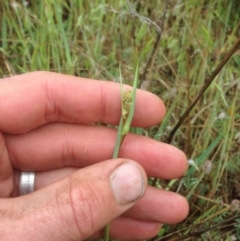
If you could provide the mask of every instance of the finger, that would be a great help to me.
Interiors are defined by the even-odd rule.
[[[118,217],[118,218],[114,220],[110,223],[111,231],[111,237],[112,239],[123,240],[146,240],[151,238],[157,235],[161,227],[161,224],[157,223],[140,221],[141,220],[135,220],[124,217]],[[103,230],[100,231],[89,237],[89,240],[99,239],[99,238],[103,237]]]
[[[45,171],[35,172],[35,179],[34,190],[36,191],[56,182],[67,177],[68,176],[79,170],[79,168],[62,168],[57,170]],[[18,197],[19,195],[19,188],[20,174],[21,172],[17,170],[14,170],[14,182],[15,184],[14,189],[12,192],[12,197]]]
[[[139,198],[143,195],[147,184],[146,176],[142,167],[133,161],[121,159],[116,159],[103,162],[77,171],[65,178],[33,193],[14,199],[0,199],[0,206],[1,211],[0,228],[1,237],[6,240],[17,236],[21,240],[53,240],[82,240],[88,237],[104,227],[108,223],[134,205]],[[14,226],[14,233],[11,231]]]
[[[175,224],[180,222],[185,219],[188,214],[189,210],[189,206],[187,200],[182,196],[173,192],[158,189],[149,186],[146,191],[145,195],[138,201],[139,202],[126,212],[124,214],[125,217],[151,222],[169,224]]]
[[[185,219],[188,213],[189,209],[188,204],[185,198],[175,193],[167,191],[154,188],[150,186],[148,186],[144,195],[133,207],[123,214],[125,218],[126,217],[130,220],[136,220],[149,223],[149,229],[151,226],[150,224],[154,224],[155,228],[156,223],[173,224],[177,223]],[[37,172],[36,175],[35,190],[38,190],[47,186],[66,177],[67,176],[72,174],[78,170],[77,168],[62,168],[62,169],[50,171],[41,172]],[[17,171],[15,174],[15,178],[17,185],[17,187],[14,193],[14,196],[18,196],[18,189],[19,175]]]
[[[24,133],[36,127],[50,122],[87,123],[101,122],[115,125],[119,123],[121,111],[120,94],[120,84],[107,81],[97,81],[54,73],[44,72],[35,72],[7,78],[0,82],[0,114],[5,117],[0,119],[0,131],[13,134]],[[159,123],[165,113],[165,108],[163,102],[156,96],[146,91],[138,90],[136,104],[135,112],[132,124],[135,126],[150,126]]]
[[[128,218],[132,219],[136,219],[140,221],[146,222],[153,223],[175,224],[180,222],[185,219],[188,214],[189,210],[189,206],[187,200],[182,196],[173,192],[163,190],[148,186],[144,195],[135,205],[122,215]],[[71,174],[77,170],[76,168],[61,168],[63,169],[44,172],[37,173],[36,178],[36,184],[35,186],[36,190],[42,188]]]
[[[5,140],[2,134],[0,132],[0,197],[8,197],[12,195],[13,185],[13,171],[9,156],[8,151],[5,144]]]
[[[24,135],[5,135],[6,143],[12,164],[16,168],[22,170],[32,170],[37,171],[50,170],[65,167],[84,167],[104,160],[111,159],[116,139],[116,130],[105,127],[97,126],[83,126],[68,124],[49,124],[34,130]],[[143,166],[149,176],[167,179],[177,178],[183,174],[187,167],[187,162],[186,157],[183,152],[172,146],[141,136],[132,134],[128,134],[124,141],[119,157],[129,158],[137,161]]]
[[[171,224],[175,224],[180,222],[185,219],[188,214],[189,210],[189,206],[187,200],[182,196],[173,192],[163,190],[148,186],[144,195],[135,205],[122,215],[128,218],[150,223],[154,223],[154,226],[156,223]],[[44,187],[52,183],[52,182],[57,181],[76,171],[76,168],[63,168],[63,169],[51,171],[37,173],[35,189],[37,190]]]

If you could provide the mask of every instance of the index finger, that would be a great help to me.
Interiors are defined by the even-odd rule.
[[[25,74],[11,77],[5,79],[0,82],[0,111],[2,118],[0,118],[0,130],[6,133],[15,134],[24,133],[41,125],[52,122],[83,123],[93,123],[100,122],[108,124],[117,125],[120,119],[121,113],[120,84],[108,81],[99,81],[71,76],[49,72],[33,72]],[[159,123],[165,114],[165,107],[160,98],[148,92],[138,89],[136,99],[136,106],[132,126],[147,127]]]

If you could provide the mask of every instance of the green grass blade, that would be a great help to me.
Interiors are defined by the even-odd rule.
[[[122,133],[123,123],[123,118],[121,117],[120,123],[118,129],[117,137],[114,149],[114,152],[112,158],[114,159],[118,157],[119,151],[121,146],[122,140],[123,142],[123,137],[121,133]]]
[[[138,84],[138,63],[136,66],[134,80],[132,93],[133,97],[132,98],[132,102],[129,113],[127,119],[123,128],[123,132],[122,133],[123,135],[127,134],[130,128],[131,123],[133,118],[135,108],[136,96],[136,92]]]

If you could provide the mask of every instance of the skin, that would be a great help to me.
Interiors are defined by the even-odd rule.
[[[121,113],[120,92],[120,84],[104,81],[98,81],[48,72],[35,72],[6,78],[0,81],[0,217],[0,231],[2,240],[15,240],[15,236],[20,240],[82,240],[88,238],[92,239],[102,237],[102,228],[111,221],[111,238],[123,240],[141,240],[153,237],[157,234],[162,223],[174,224],[183,220],[188,215],[188,205],[185,198],[175,193],[146,186],[147,176],[169,179],[181,177],[187,168],[187,161],[183,152],[174,147],[145,137],[132,134],[128,134],[124,141],[119,158],[115,160],[111,160],[117,133],[115,129],[92,124],[99,122],[112,125],[118,125]],[[132,163],[139,169],[144,180],[144,193],[142,197],[125,205],[119,205],[114,198],[109,183],[109,179],[113,170],[119,166],[128,162]],[[165,107],[162,101],[156,96],[146,91],[138,90],[137,94],[135,111],[132,126],[147,127],[158,124],[165,116]],[[35,192],[18,198],[18,183],[20,171],[36,171]]]

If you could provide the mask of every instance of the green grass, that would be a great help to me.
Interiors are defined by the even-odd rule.
[[[131,84],[135,74],[135,52],[138,52],[139,71],[142,72],[152,50],[156,35],[155,26],[143,22],[144,18],[131,15],[124,1],[102,0],[97,1],[35,0],[29,0],[27,6],[22,3],[26,1],[8,1],[0,0],[1,15],[0,28],[0,77],[36,70],[48,70],[96,79],[118,80],[118,69],[120,63],[124,82]],[[188,117],[174,136],[172,144],[183,150],[189,159],[193,159],[199,168],[199,172],[192,166],[184,177],[171,183],[170,189],[180,193],[188,198],[190,205],[190,213],[187,219],[180,224],[173,226],[164,225],[157,240],[230,240],[240,240],[240,218],[239,209],[232,211],[233,201],[240,198],[240,92],[240,59],[239,52],[233,56],[201,98]],[[205,80],[215,68],[236,41],[240,31],[240,6],[238,0],[227,1],[223,0],[208,1],[192,0],[180,1],[172,0],[169,4],[160,45],[143,83],[148,85],[147,89],[161,97],[167,105],[168,113],[161,125],[148,129],[135,131],[151,137],[161,141],[166,141],[171,130],[189,105],[198,94]],[[157,23],[161,22],[165,1],[136,1],[134,7],[141,16],[145,16]],[[204,165],[211,163],[213,168],[208,173],[203,169]],[[166,187],[170,183],[161,181],[161,186]]]

